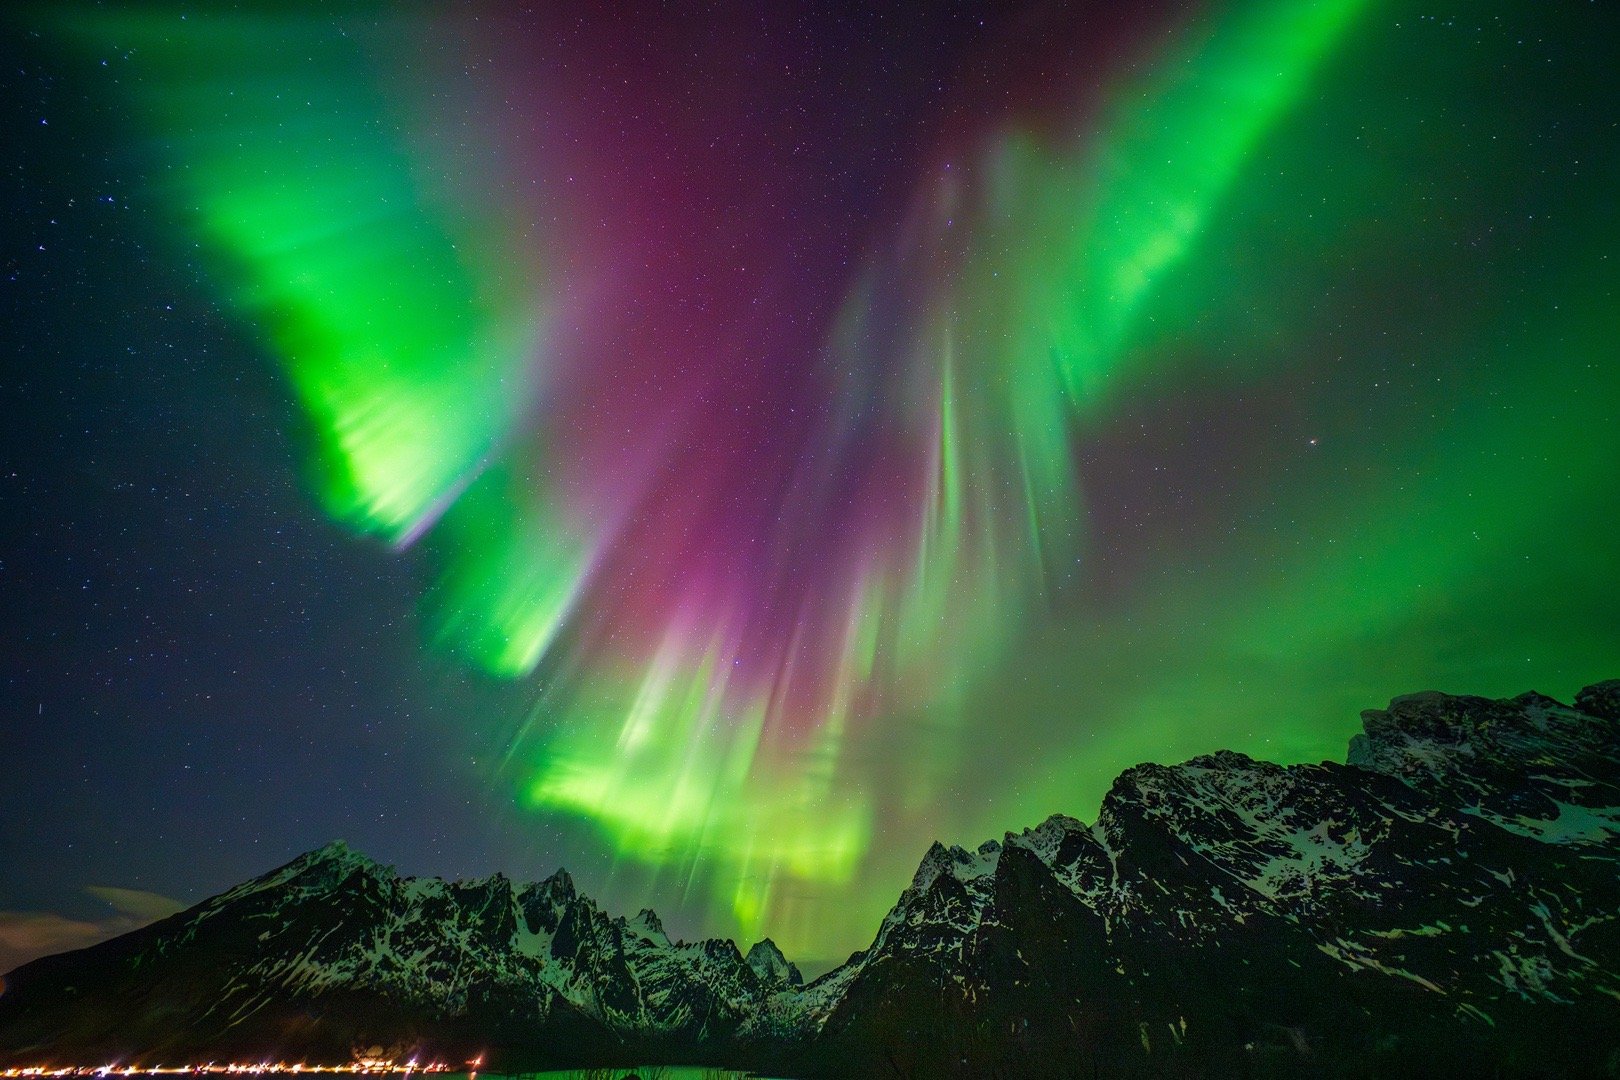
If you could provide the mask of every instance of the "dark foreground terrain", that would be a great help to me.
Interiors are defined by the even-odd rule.
[[[89,949],[40,959],[9,974],[0,1001],[0,1064],[258,1060],[346,1061],[356,1054],[485,1061],[505,1070],[662,1060],[752,1067],[779,1075],[1006,1076],[1620,1076],[1620,680],[1583,689],[1571,707],[1532,693],[1505,702],[1425,692],[1366,713],[1346,763],[1282,767],[1226,752],[1173,766],[1141,765],[1118,777],[1092,826],[1061,816],[971,851],[934,845],[867,949],[808,986],[768,939],[743,954],[731,941],[672,942],[650,910],[629,919],[606,915],[561,872],[537,884],[407,878],[335,843],[161,922]]]

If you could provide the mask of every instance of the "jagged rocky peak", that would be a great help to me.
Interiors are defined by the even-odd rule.
[[[1584,714],[1615,722],[1620,722],[1620,678],[1591,685],[1578,692],[1575,698],[1575,708]]]
[[[1044,865],[1076,894],[1089,895],[1104,885],[1109,872],[1109,858],[1096,832],[1078,819],[1063,814],[1054,814],[1033,828],[1026,828],[1019,834],[1006,833],[1003,850],[1017,848],[1030,852],[1038,862]]]
[[[471,898],[487,901],[502,897],[511,897],[516,891],[513,882],[502,873],[498,872],[487,877],[451,881],[447,883],[447,887],[452,893]]]
[[[1051,863],[1065,839],[1071,834],[1085,830],[1086,826],[1076,818],[1054,813],[1038,825],[1015,834],[1010,831],[1004,835],[1003,846],[1017,845],[1031,850],[1044,862]]]
[[[1489,721],[1500,703],[1477,697],[1457,697],[1436,691],[1425,691],[1394,697],[1386,709],[1367,709],[1360,714],[1365,733],[1352,737],[1347,757],[1350,764],[1379,771],[1399,772],[1410,762],[1415,747],[1429,754],[1440,754],[1470,747],[1470,740],[1476,733],[1482,719]]]
[[[339,839],[304,854],[282,868],[265,876],[264,880],[277,882],[287,878],[296,877],[302,880],[319,882],[326,887],[334,887],[357,872],[375,877],[394,876],[393,868],[384,866],[367,856],[349,847],[345,841]]]
[[[728,965],[734,964],[739,965],[744,963],[743,954],[732,939],[709,938],[697,943],[697,950],[710,959]]]
[[[778,987],[797,987],[803,984],[802,975],[795,965],[788,961],[780,950],[770,938],[766,938],[752,945],[744,961],[764,985]]]
[[[1277,813],[1297,801],[1304,773],[1233,751],[1223,750],[1213,754],[1199,756],[1177,765],[1144,764],[1135,767],[1120,776],[1107,799],[1136,801],[1151,813],[1172,815],[1227,806],[1251,814]]]
[[[564,903],[574,900],[578,895],[572,878],[566,869],[560,868],[535,887],[545,896],[554,903]]]
[[[1259,761],[1244,753],[1228,749],[1222,749],[1209,754],[1200,755],[1183,762],[1181,766],[1203,770],[1214,770],[1234,772],[1253,772],[1257,767],[1280,768],[1272,763]]]
[[[1247,785],[1272,783],[1287,773],[1286,768],[1271,762],[1259,760],[1238,751],[1220,750],[1213,753],[1197,756],[1177,764],[1144,763],[1128,769],[1116,779],[1111,795],[1150,794],[1173,790],[1181,792],[1206,786],[1224,789]]]
[[[667,946],[672,944],[657,914],[651,908],[643,908],[632,918],[621,920],[628,931],[658,945]]]
[[[354,850],[343,839],[335,839],[330,842],[299,857],[295,862],[304,866],[329,865],[352,866],[373,866],[377,864],[367,856]]]
[[[927,890],[941,874],[949,874],[963,882],[984,876],[994,870],[1002,846],[992,839],[979,846],[973,853],[957,845],[945,846],[937,841],[933,843],[925,854],[914,876],[910,887],[912,891],[919,892]]]
[[[1386,710],[1365,710],[1361,715],[1365,732],[1351,739],[1348,761],[1353,765],[1402,776],[1438,766],[1459,770],[1475,762],[1497,762],[1507,758],[1517,767],[1528,750],[1613,756],[1620,750],[1612,723],[1620,716],[1620,680],[1593,685],[1580,691],[1573,708],[1532,690],[1507,701],[1429,691],[1395,697]]]
[[[1368,710],[1361,715],[1365,732],[1350,741],[1349,764],[1393,776],[1426,794],[1461,807],[1511,832],[1556,844],[1599,845],[1620,832],[1620,695],[1620,682],[1610,681],[1582,689],[1573,708],[1534,691],[1504,701],[1429,691],[1395,698],[1385,710]]]

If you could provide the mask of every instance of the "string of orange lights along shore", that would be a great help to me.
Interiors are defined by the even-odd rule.
[[[114,1064],[95,1066],[73,1066],[43,1065],[0,1069],[0,1078],[67,1077],[115,1077],[193,1075],[224,1075],[282,1073],[390,1075],[435,1074],[453,1071],[451,1065],[439,1061],[423,1064],[413,1060],[403,1063],[379,1059],[363,1059],[337,1065],[276,1062],[236,1063],[209,1063],[195,1065],[140,1067]],[[462,1067],[475,1073],[482,1062],[482,1057],[464,1063]]]

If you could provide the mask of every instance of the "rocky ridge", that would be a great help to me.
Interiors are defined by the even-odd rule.
[[[1620,680],[1583,689],[1572,707],[1533,693],[1505,701],[1424,692],[1366,712],[1345,764],[1279,766],[1225,751],[1172,766],[1139,765],[1118,777],[1091,826],[1063,815],[971,850],[934,844],[867,949],[808,986],[769,940],[742,954],[730,941],[671,942],[650,910],[628,920],[605,915],[561,873],[534,885],[406,879],[337,844],[133,935],[19,968],[0,1002],[0,1050],[75,1056],[297,1044],[307,1056],[346,1055],[361,1044],[495,1052],[522,1064],[649,1060],[720,1061],[794,1075],[1452,1075],[1475,1068],[1504,1075],[1620,1075]]]

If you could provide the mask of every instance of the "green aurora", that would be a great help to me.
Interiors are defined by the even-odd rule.
[[[1575,16],[1523,3],[1480,4],[1447,19],[1382,0],[1257,0],[1211,4],[1137,40],[1098,75],[1053,75],[1046,112],[950,136],[942,168],[915,182],[904,243],[875,245],[847,273],[833,316],[807,334],[801,394],[823,422],[735,473],[702,468],[688,444],[712,420],[678,394],[609,432],[596,354],[580,344],[580,293],[629,306],[616,277],[571,248],[629,225],[570,226],[583,211],[542,144],[531,161],[486,129],[469,146],[445,134],[446,116],[479,112],[482,89],[435,90],[436,67],[407,44],[443,25],[420,15],[382,25],[308,15],[177,17],[159,8],[63,16],[63,39],[81,50],[132,49],[144,75],[134,96],[184,240],[202,245],[220,292],[258,337],[309,421],[311,498],[356,534],[426,551],[436,577],[420,597],[432,645],[491,676],[532,685],[532,707],[506,721],[490,782],[512,793],[511,829],[581,821],[612,851],[589,890],[691,912],[693,932],[773,936],[792,956],[828,958],[860,946],[931,839],[970,844],[1061,812],[1087,817],[1122,768],[1230,748],[1281,762],[1341,758],[1359,710],[1420,686],[1502,696],[1533,688],[1564,697],[1620,660],[1618,296],[1620,141],[1607,114],[1609,61]],[[736,511],[756,472],[774,470],[769,512]],[[658,367],[658,350],[618,363]]]

